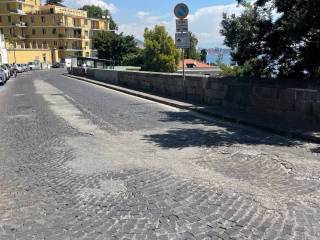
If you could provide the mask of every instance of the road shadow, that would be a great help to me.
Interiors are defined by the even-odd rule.
[[[319,153],[320,155],[320,147],[315,148],[311,149],[311,152],[314,153]]]
[[[179,127],[170,129],[164,133],[144,135],[144,140],[154,143],[163,148],[175,148],[179,149],[189,147],[202,147],[225,146],[230,146],[235,144],[254,145],[258,145],[262,144],[266,145],[283,146],[287,146],[300,145],[299,141],[283,137],[248,127],[221,121],[217,119],[218,120],[209,121],[193,115],[188,112],[162,112],[167,116],[159,121],[165,122],[178,122],[182,124]],[[183,127],[184,123],[186,127]]]

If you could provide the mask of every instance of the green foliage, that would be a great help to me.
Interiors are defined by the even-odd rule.
[[[242,70],[243,69],[237,66],[229,66],[225,64],[221,64],[219,65],[218,65],[221,70],[221,71],[220,75],[223,76],[241,76],[245,75]]]
[[[112,32],[101,32],[95,36],[93,40],[94,48],[98,50],[98,57],[102,59],[109,59],[114,60],[116,65],[122,65],[124,60],[128,61],[129,55],[133,55],[138,54],[139,50],[137,47],[137,44],[133,36],[124,36],[123,33],[119,34]]]
[[[320,26],[319,22],[320,16],[320,0],[257,0],[253,5],[248,3],[244,0],[238,0],[245,7],[245,11],[239,17],[224,14],[221,33],[225,38],[225,44],[231,48],[232,52],[232,58],[241,66],[250,66],[251,70],[247,74],[262,76],[276,76],[288,78],[320,78]],[[275,17],[271,12],[278,12]]]
[[[175,46],[175,44],[172,38],[163,26],[155,26],[154,29],[150,29],[146,28],[144,34],[145,44],[145,48],[143,52],[144,66],[144,70],[150,71],[161,72],[176,72],[177,70],[180,58],[180,52]]]
[[[206,49],[202,49],[200,53],[200,60],[205,63],[207,62],[207,56],[208,54]]]
[[[143,51],[142,49],[138,49],[137,52],[128,54],[123,57],[122,65],[127,66],[133,66],[142,67],[144,62],[143,55]]]
[[[189,32],[191,36],[190,40],[191,44],[191,46],[190,48],[185,50],[185,58],[187,59],[191,59],[200,60],[200,54],[197,50],[198,40],[194,33]]]
[[[95,18],[100,19],[104,16],[105,17],[109,16],[110,18],[110,29],[113,30],[117,30],[118,28],[117,24],[116,24],[111,15],[109,10],[107,9],[102,9],[101,7],[93,5],[85,5],[81,8],[79,9],[86,11],[89,18]]]

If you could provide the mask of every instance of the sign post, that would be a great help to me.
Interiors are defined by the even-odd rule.
[[[176,26],[175,43],[177,48],[181,48],[182,50],[182,54],[183,62],[182,60],[183,70],[183,82],[184,96],[186,99],[186,94],[185,73],[185,49],[187,49],[191,47],[191,38],[188,27],[188,21],[187,17],[189,13],[189,9],[187,5],[183,3],[180,3],[176,5],[174,9],[174,13],[177,19],[176,20]]]

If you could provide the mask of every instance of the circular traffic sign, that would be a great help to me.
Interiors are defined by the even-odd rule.
[[[183,3],[180,3],[176,5],[174,9],[174,13],[177,18],[182,19],[183,19],[187,17],[189,13],[189,9],[187,5]]]

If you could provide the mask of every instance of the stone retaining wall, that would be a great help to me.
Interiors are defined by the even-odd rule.
[[[316,123],[320,123],[320,91],[317,89],[311,89],[291,88],[284,86],[275,87],[262,82],[252,81],[248,79],[242,80],[235,78],[216,78],[205,76],[187,76],[184,88],[182,75],[176,74],[159,73],[145,72],[123,71],[96,69],[87,69],[87,77],[106,83],[114,84],[166,96],[177,99],[181,99],[186,95],[188,101],[200,103],[213,106],[222,106],[226,108],[276,117],[286,120],[299,121],[306,121]],[[77,68],[73,68],[72,73],[76,75],[83,75],[81,69]]]

